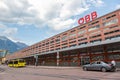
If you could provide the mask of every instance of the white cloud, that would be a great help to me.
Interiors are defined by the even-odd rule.
[[[12,37],[15,33],[16,34],[18,29],[16,28],[11,28],[6,26],[2,24],[0,24],[0,36]]]
[[[52,19],[51,22],[50,20],[48,24],[55,30],[59,30],[67,28],[69,28],[73,25],[70,24],[74,24],[76,20],[71,19],[63,20],[60,18],[54,18],[56,19]]]
[[[17,32],[17,28],[6,28],[8,29],[4,30],[3,34],[12,35],[16,33]]]
[[[105,3],[101,0],[88,0],[91,4],[92,5],[96,7],[103,6],[104,4]]]
[[[120,4],[115,7],[116,9],[120,9]]]
[[[4,0],[0,0],[0,21],[2,22],[17,23],[21,25],[28,24],[33,24],[37,26],[38,27],[45,27],[45,25],[48,25],[48,27],[54,30],[59,30],[69,28],[76,24],[75,23],[76,20],[71,17],[73,17],[81,14],[88,10],[92,6],[93,6],[97,7],[102,5],[103,3],[103,1],[101,0],[68,0],[70,1],[66,0],[10,0],[12,1]]]

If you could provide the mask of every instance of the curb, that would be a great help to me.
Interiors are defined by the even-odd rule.
[[[52,66],[25,66],[29,68],[33,68],[40,69],[38,68],[45,69],[81,69],[81,67],[64,67]]]

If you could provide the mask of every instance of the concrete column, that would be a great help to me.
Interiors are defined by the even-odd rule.
[[[57,61],[57,66],[59,66],[59,52],[57,52],[57,57],[56,55]]]
[[[35,61],[35,66],[39,65],[38,64],[38,55],[34,55]]]

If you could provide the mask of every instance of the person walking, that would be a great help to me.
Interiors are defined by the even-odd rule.
[[[112,60],[111,63],[112,67],[112,71],[115,71],[116,69],[116,64],[115,60]]]
[[[112,66],[114,66],[115,68],[116,64],[115,60],[112,60],[111,62]]]

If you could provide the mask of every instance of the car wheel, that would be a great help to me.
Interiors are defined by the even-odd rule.
[[[85,67],[82,69],[85,71],[87,71],[87,68]]]
[[[101,70],[102,72],[106,72],[107,71],[106,68],[103,67]]]

